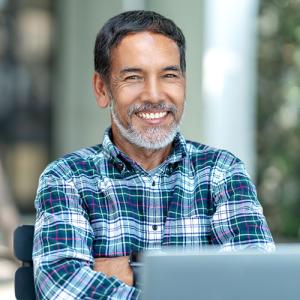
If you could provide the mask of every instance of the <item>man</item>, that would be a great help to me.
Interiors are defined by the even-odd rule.
[[[273,242],[254,188],[241,161],[230,153],[185,140],[178,132],[179,126],[184,109],[186,81],[185,76],[185,39],[180,29],[170,20],[156,13],[147,11],[129,11],[111,18],[99,32],[95,45],[95,73],[93,79],[93,87],[98,105],[103,108],[110,107],[112,120],[110,128],[105,132],[102,144],[72,153],[50,164],[41,176],[36,201],[37,215],[33,254],[37,297],[43,299],[137,299],[141,292],[133,286],[133,274],[128,262],[129,253],[170,246],[200,249],[208,244],[219,245],[225,250],[233,250],[251,247],[267,250],[273,248]]]

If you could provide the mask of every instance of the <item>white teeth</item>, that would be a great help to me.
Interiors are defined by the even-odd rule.
[[[161,118],[167,115],[167,112],[161,112],[159,113],[139,113],[138,115],[143,118],[146,119],[156,119]]]

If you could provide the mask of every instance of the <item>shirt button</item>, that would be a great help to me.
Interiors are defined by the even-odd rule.
[[[155,223],[155,225],[152,225],[152,228],[155,232],[158,228],[158,227]]]
[[[117,166],[119,171],[122,173],[124,172],[126,168],[124,164],[120,163],[118,163]]]
[[[169,175],[171,175],[173,171],[173,165],[170,164],[170,166],[169,164],[166,170],[166,173]]]

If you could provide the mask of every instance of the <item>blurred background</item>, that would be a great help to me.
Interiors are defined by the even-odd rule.
[[[162,1],[156,0],[0,0],[0,291],[1,299],[14,299],[12,280],[17,264],[12,258],[11,245],[12,232],[18,224],[32,224],[34,220],[34,201],[39,175],[48,163],[66,153],[101,142],[104,129],[110,124],[109,112],[97,108],[92,92],[91,81],[93,70],[93,49],[95,37],[100,28],[108,18],[123,11],[135,9],[151,9],[173,19],[183,31],[187,40],[187,73],[188,83],[187,104],[182,131],[187,138],[230,150],[244,161],[253,180],[257,186],[259,198],[276,242],[298,242],[300,238],[300,13],[300,0],[166,0]]]

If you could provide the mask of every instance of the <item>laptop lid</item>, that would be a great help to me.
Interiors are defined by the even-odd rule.
[[[238,253],[222,253],[214,251],[183,253],[177,253],[173,251],[163,252],[153,252],[147,253],[144,257],[144,266],[142,274],[143,300],[169,299],[176,300],[200,299],[211,300],[265,300],[300,299],[300,246],[281,246],[273,253],[242,252]]]

